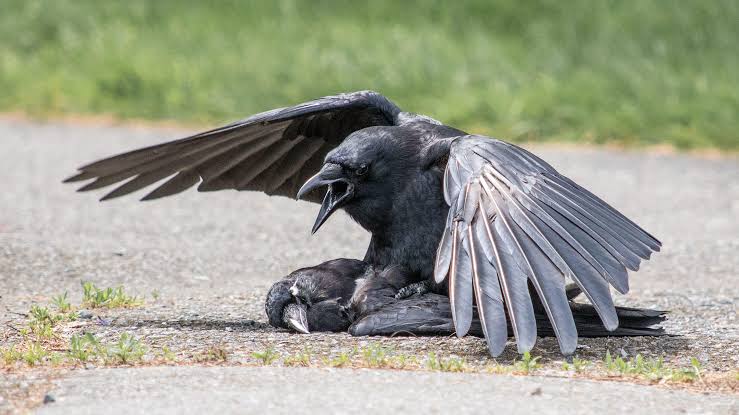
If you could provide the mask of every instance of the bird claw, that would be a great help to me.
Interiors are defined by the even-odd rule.
[[[431,292],[431,288],[430,283],[427,279],[423,281],[411,284],[400,289],[395,296],[396,299],[404,299],[412,296],[416,294],[422,295]]]

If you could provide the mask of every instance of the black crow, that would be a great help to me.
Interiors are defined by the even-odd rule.
[[[294,106],[265,112],[194,136],[141,149],[85,165],[67,181],[94,179],[79,190],[90,190],[121,183],[102,199],[125,195],[167,178],[143,199],[147,200],[174,194],[198,184],[200,192],[224,189],[252,190],[322,202],[314,227],[314,233],[336,209],[343,209],[373,236],[363,261],[380,268],[399,264],[421,278],[437,282],[436,292],[448,292],[456,335],[465,336],[472,323],[474,298],[491,355],[500,355],[506,343],[508,320],[520,352],[532,349],[536,339],[536,319],[528,284],[538,293],[564,354],[571,354],[577,346],[577,331],[565,292],[565,280],[570,279],[579,285],[597,311],[607,330],[615,330],[619,323],[609,286],[622,293],[628,292],[628,270],[638,270],[641,261],[660,249],[661,243],[608,204],[559,173],[553,167],[526,150],[497,139],[467,134],[425,116],[404,112],[383,96],[370,90],[327,97]],[[323,197],[318,190],[325,185],[328,189]]]
[[[292,329],[302,333],[313,331],[344,331],[350,326],[350,320],[345,311],[345,305],[354,293],[357,283],[368,276],[372,271],[370,266],[362,261],[342,258],[328,261],[313,267],[302,268],[294,271],[273,285],[268,293],[265,305],[265,311],[272,326]]]
[[[296,298],[295,290],[290,289],[294,284],[295,278],[293,274],[275,283],[269,292],[265,306],[273,326],[293,329],[303,333],[327,331],[346,331],[355,336],[412,334],[410,335],[449,335],[455,332],[450,304],[448,296],[432,293],[402,293],[403,289],[414,284],[415,276],[402,267],[393,266],[379,272],[367,263],[361,278],[354,279],[342,278],[343,289],[338,289],[330,273],[325,273],[322,264],[316,267],[298,270],[311,288],[306,297]],[[621,325],[614,331],[606,330],[592,305],[573,301],[582,291],[576,284],[569,284],[566,288],[566,295],[580,337],[627,336],[659,336],[665,334],[662,328],[656,325],[664,321],[666,313],[662,311],[624,307],[615,307]],[[548,318],[544,307],[536,292],[532,290],[531,294],[537,326],[537,334],[543,337],[554,336],[554,329]],[[289,321],[295,318],[296,303],[307,302],[311,304],[300,309],[306,324],[297,327]],[[344,292],[343,296],[321,301],[320,294],[314,297],[311,293],[326,291],[329,285],[332,290]],[[469,333],[482,338],[484,333],[476,309]],[[512,335],[512,327],[508,324],[508,333]],[[328,285],[324,290],[320,287],[324,284]]]

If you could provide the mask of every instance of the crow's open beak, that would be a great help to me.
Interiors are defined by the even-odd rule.
[[[303,304],[299,304],[291,303],[286,306],[283,312],[283,320],[291,329],[304,334],[309,334],[310,332],[308,327],[307,314],[307,306]]]
[[[346,177],[343,172],[343,168],[339,164],[326,163],[319,172],[308,180],[301,188],[298,192],[297,196],[298,200],[311,191],[322,186],[328,186],[328,190],[322,203],[319,213],[312,229],[312,233],[315,233],[328,218],[331,214],[348,201],[354,194],[354,186]]]

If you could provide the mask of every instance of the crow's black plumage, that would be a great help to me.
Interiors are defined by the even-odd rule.
[[[372,235],[364,260],[375,267],[402,266],[421,279],[435,280],[438,292],[448,292],[456,335],[465,336],[473,321],[473,302],[477,304],[481,323],[491,354],[501,354],[507,338],[507,322],[511,325],[520,352],[532,349],[535,342],[537,322],[528,284],[540,298],[564,354],[573,353],[577,343],[577,331],[564,289],[567,277],[578,283],[609,331],[617,329],[619,321],[608,287],[624,292],[628,290],[627,270],[637,270],[641,261],[660,249],[660,242],[602,200],[560,174],[548,164],[520,147],[492,138],[469,135],[424,116],[403,112],[386,98],[374,92],[364,91],[323,98],[292,107],[265,112],[211,131],[112,157],[84,166],[67,182],[94,179],[80,190],[91,190],[122,182],[102,199],[124,195],[166,179],[143,199],[152,199],[177,193],[197,184],[200,191],[227,189],[252,190],[322,202],[313,229],[314,233],[336,209],[343,209]],[[329,188],[322,198],[319,190],[323,185]]]
[[[265,311],[272,326],[292,329],[305,333],[312,331],[345,331],[349,326],[350,320],[344,311],[344,306],[354,293],[357,281],[366,277],[371,270],[370,266],[362,261],[342,258],[324,262],[316,266],[298,269],[273,285],[268,293],[265,305]]]
[[[343,278],[340,283],[344,288],[339,290],[332,274],[322,265],[305,268],[298,271],[312,288],[307,294],[298,294],[290,289],[296,279],[293,274],[275,283],[269,292],[265,306],[268,315],[277,317],[274,326],[293,329],[301,332],[342,331],[348,330],[353,336],[390,335],[449,335],[455,332],[450,302],[447,296],[434,293],[413,294],[399,298],[403,288],[412,285],[416,282],[415,276],[402,267],[393,266],[380,271],[366,264],[360,279]],[[659,325],[665,318],[665,311],[622,307],[615,307],[621,325],[614,331],[606,330],[592,305],[573,301],[582,291],[576,284],[566,286],[566,297],[580,337],[627,336],[658,336],[666,334]],[[554,329],[538,296],[534,290],[531,294],[537,326],[537,335],[543,337],[555,335]],[[289,316],[293,310],[295,301],[311,303],[306,312],[309,317],[305,326],[296,327],[292,324],[282,324],[279,316]],[[477,311],[475,310],[469,333],[479,337],[485,337]],[[328,290],[341,291],[344,296],[323,300],[325,295],[317,294]],[[274,302],[275,297],[293,298],[293,302]],[[508,334],[514,334],[509,323],[507,328]],[[340,267],[349,263],[339,262],[335,266]]]

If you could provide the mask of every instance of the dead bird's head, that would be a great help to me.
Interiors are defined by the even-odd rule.
[[[302,333],[329,331],[345,331],[352,322],[350,314],[345,306],[354,292],[357,280],[364,276],[369,266],[360,260],[338,259],[323,263],[317,266],[299,269],[273,285],[267,296],[265,310],[272,326],[290,329]]]

